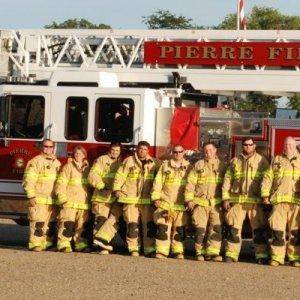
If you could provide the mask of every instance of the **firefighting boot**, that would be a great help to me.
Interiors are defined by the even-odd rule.
[[[180,259],[180,260],[184,259],[184,254],[180,253],[178,254],[177,254],[173,257],[176,259]]]
[[[276,267],[280,265],[280,263],[276,261],[272,260],[271,259],[270,266],[272,266]]]
[[[291,266],[296,267],[300,267],[300,261],[292,261],[290,264]]]
[[[65,248],[61,248],[59,251],[59,252],[66,253],[71,253],[72,252],[72,248],[70,247],[63,247]]]
[[[133,251],[129,254],[133,257],[139,257],[139,252],[135,251]]]
[[[225,260],[226,263],[231,263],[236,262],[230,257],[226,257]]]
[[[31,251],[38,252],[42,252],[44,249],[42,247],[38,246],[36,248],[35,246],[32,250],[31,248]]]
[[[156,253],[155,258],[160,259],[167,259],[167,256],[164,255],[160,253]]]
[[[196,258],[197,261],[204,261],[205,260],[203,255],[197,255]]]
[[[211,259],[212,261],[217,262],[222,262],[223,260],[222,256],[218,255],[217,256],[213,256]]]
[[[269,261],[268,260],[267,258],[260,258],[256,260],[256,263],[260,265],[267,265]]]
[[[110,251],[114,250],[113,249],[113,247],[106,242],[102,240],[98,239],[94,239],[93,244],[94,242],[94,245],[98,246],[102,249]]]

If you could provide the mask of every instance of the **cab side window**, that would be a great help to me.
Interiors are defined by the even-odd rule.
[[[39,139],[43,138],[44,132],[45,99],[41,96],[18,95],[14,95],[6,98],[4,101],[6,101],[7,117],[7,124],[2,124],[6,129],[6,137],[10,138],[33,139]]]
[[[96,122],[95,131],[95,139],[98,141],[105,141],[110,142],[114,141],[128,143],[132,141],[133,137],[133,127],[134,105],[134,100],[127,98],[99,98],[96,103],[96,114],[95,118]]]
[[[87,136],[88,114],[88,99],[84,97],[69,97],[66,101],[66,114],[65,121],[66,119],[65,128],[65,138],[68,140],[86,140]]]

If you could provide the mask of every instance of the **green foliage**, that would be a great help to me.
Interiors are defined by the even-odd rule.
[[[104,24],[94,24],[87,20],[82,18],[80,19],[75,18],[73,19],[69,19],[61,23],[58,23],[54,21],[52,23],[45,26],[44,27],[48,29],[108,29],[112,28],[108,25]]]
[[[158,10],[151,14],[152,15],[142,17],[142,22],[147,25],[148,29],[183,29],[200,28],[196,26],[191,23],[192,19],[186,17],[181,15],[177,16],[178,15],[173,14],[168,10]]]
[[[250,92],[247,96],[246,100],[240,101],[237,105],[237,109],[242,110],[246,110],[260,112],[265,112],[269,113],[270,116],[275,116],[277,105],[277,101],[274,97],[265,95],[261,93],[255,92]]]
[[[254,6],[250,13],[247,17],[247,29],[258,30],[271,30],[271,29],[275,30],[279,29],[286,30],[295,30],[300,29],[300,16],[290,16],[282,14],[279,10],[271,7],[262,7]],[[225,18],[220,24],[215,27],[215,29],[223,29],[232,30],[236,29],[237,18],[236,14],[228,14]]]
[[[297,117],[300,118],[300,94],[296,94],[296,95],[289,99],[288,107],[292,109],[298,110]]]

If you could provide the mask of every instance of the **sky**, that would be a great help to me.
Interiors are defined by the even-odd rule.
[[[237,0],[46,0],[16,0],[12,1],[4,0],[0,0],[0,28],[14,29],[29,28],[42,28],[44,25],[52,23],[52,21],[61,22],[70,18],[84,18],[94,23],[105,23],[116,29],[145,29],[145,25],[142,22],[142,16],[147,16],[159,9],[166,9],[178,15],[182,15],[193,19],[194,24],[207,26],[219,24],[228,13],[236,12],[236,4]],[[246,4],[246,13],[249,12],[254,5],[278,8],[282,13],[287,14],[300,15],[300,0],[244,0]]]

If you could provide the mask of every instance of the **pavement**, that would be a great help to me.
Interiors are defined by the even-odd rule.
[[[300,299],[300,269],[287,266],[275,267],[256,265],[251,256],[244,254],[242,262],[236,263],[199,262],[194,260],[190,257],[184,260],[169,259],[163,260],[152,259],[143,257],[132,258],[124,254],[112,254],[104,256],[94,253],[71,253],[45,252],[38,253],[27,251],[26,246],[28,231],[28,227],[22,227],[8,220],[0,220],[0,298],[25,299],[30,298],[85,299],[149,299],[153,298],[168,299],[198,299],[204,297],[208,299],[281,299]],[[248,247],[244,245],[243,251]]]

